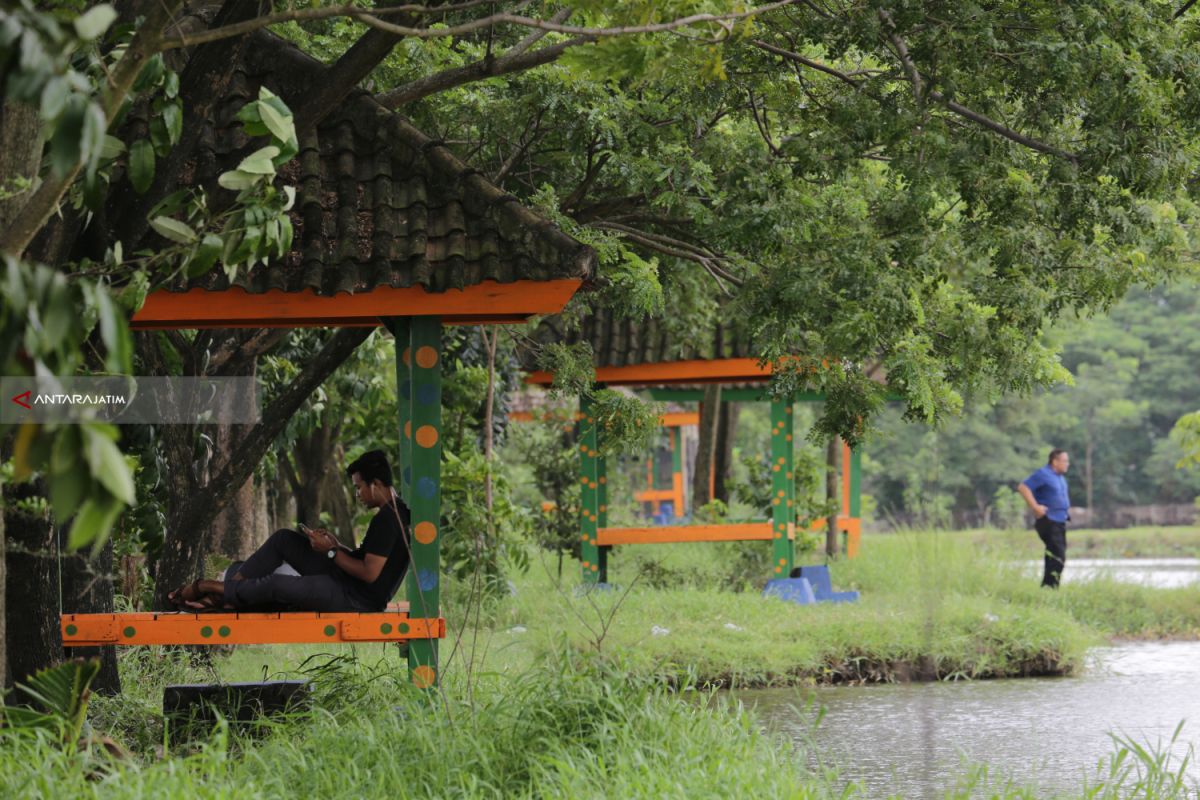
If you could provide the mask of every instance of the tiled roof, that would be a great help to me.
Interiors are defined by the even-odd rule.
[[[587,341],[593,349],[596,367],[618,367],[649,363],[664,363],[700,359],[705,360],[754,357],[747,334],[735,322],[724,322],[703,330],[691,330],[672,320],[657,319],[647,316],[635,320],[621,317],[610,311],[604,310],[587,315],[578,328],[569,327],[562,316],[547,317],[538,327],[534,336],[539,343]],[[528,368],[537,369],[531,364]]]
[[[420,285],[431,291],[468,287],[490,279],[504,284],[520,280],[588,279],[595,273],[596,254],[459,160],[447,147],[423,133],[402,117],[384,108],[368,93],[357,89],[312,133],[301,139],[299,156],[280,170],[283,181],[297,187],[297,201],[292,213],[295,235],[292,251],[281,261],[240,274],[234,283],[254,294],[277,288],[293,293],[309,287],[320,295],[368,291],[378,286],[405,287]],[[192,181],[204,185],[235,165],[239,154],[249,143],[234,115],[247,102],[257,98],[260,86],[308,81],[317,86],[326,67],[278,37],[259,36],[203,133]],[[230,284],[219,268],[199,278],[174,284],[173,291],[197,287],[221,291]]]

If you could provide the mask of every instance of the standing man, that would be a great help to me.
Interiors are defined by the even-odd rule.
[[[1065,564],[1066,550],[1066,524],[1069,519],[1069,498],[1067,481],[1064,476],[1069,467],[1069,455],[1065,450],[1053,449],[1049,455],[1048,464],[1035,471],[1016,488],[1036,516],[1035,529],[1045,546],[1043,587],[1057,588]]]

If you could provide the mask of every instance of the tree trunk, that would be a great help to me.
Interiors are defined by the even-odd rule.
[[[740,409],[738,403],[724,402],[719,415],[715,449],[715,497],[728,505],[730,500],[729,480],[732,474],[733,462],[733,448]]]
[[[1094,445],[1090,434],[1086,444],[1085,455],[1085,479],[1086,503],[1089,515],[1089,519],[1094,521],[1096,517],[1093,501],[1093,463]]]
[[[7,653],[7,631],[6,618],[7,600],[6,596],[7,556],[5,514],[0,511],[0,696],[2,696],[3,689],[9,685],[9,675]],[[4,490],[4,484],[0,480],[0,496]]]
[[[837,509],[840,509],[840,488],[839,458],[841,451],[840,443],[837,437],[831,437],[828,441],[826,451],[826,504],[828,508],[832,509],[827,518],[826,535],[826,554],[830,557],[836,557],[839,549],[838,544]]]
[[[56,614],[59,604],[59,587],[54,548],[54,527],[48,516],[30,515],[14,507],[14,500],[46,495],[38,484],[26,484],[5,486],[4,524],[7,534],[7,580],[5,598],[8,687],[15,682],[23,682],[27,676],[61,659],[62,648]]]
[[[698,445],[692,479],[692,506],[693,511],[708,503],[712,498],[712,484],[717,438],[717,426],[720,414],[721,402],[720,403],[721,387],[717,383],[705,387],[700,413]]]
[[[243,559],[250,555],[266,537],[261,494],[256,478],[252,476],[236,491],[226,506],[217,516],[209,529],[208,552],[222,555],[232,560]],[[218,431],[217,448],[225,448],[222,461],[232,456],[232,443],[222,441],[223,435]],[[231,426],[221,426],[228,432]]]
[[[58,527],[58,552],[63,554],[61,558],[63,611],[70,613],[114,613],[113,548],[111,537],[107,541],[95,559],[90,559],[87,551],[66,554],[65,547],[69,531],[69,524]],[[92,684],[92,690],[111,695],[120,694],[121,689],[115,646],[90,648],[71,648],[71,657],[100,659],[101,669]],[[55,612],[51,616],[57,638],[58,618]]]

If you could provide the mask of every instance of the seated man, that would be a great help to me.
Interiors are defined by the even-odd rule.
[[[364,453],[347,467],[359,500],[368,507],[379,509],[370,523],[361,545],[353,550],[340,545],[325,529],[278,530],[244,562],[230,580],[198,580],[169,594],[170,600],[182,609],[193,610],[239,609],[266,606],[315,611],[382,611],[401,584],[410,561],[409,540],[409,509],[396,495],[388,462],[381,449]],[[286,562],[298,575],[275,573]]]

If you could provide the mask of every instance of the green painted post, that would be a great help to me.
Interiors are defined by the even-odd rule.
[[[687,488],[683,486],[682,465],[682,457],[683,441],[681,428],[673,427],[669,429],[672,458],[672,488],[675,499],[673,503],[673,517],[678,518],[684,517],[685,512],[684,494]]]
[[[795,527],[793,461],[793,418],[791,401],[772,399],[771,404],[771,443],[772,499],[771,515],[773,539],[772,560],[774,576],[785,577],[791,572],[794,559],[794,543],[792,537]]]
[[[590,399],[583,397],[580,403],[581,417],[579,421],[581,504],[580,509],[581,559],[584,583],[597,583],[600,579],[600,549],[597,544],[599,521],[598,445],[595,419]]]
[[[598,530],[607,527],[607,510],[608,502],[607,479],[607,458],[601,454],[596,460],[597,479],[598,485],[596,490],[597,494],[598,515],[597,526]],[[598,582],[606,584],[608,580],[607,571],[607,562],[611,546],[597,546]],[[598,431],[596,438],[600,438]]]
[[[398,424],[399,428],[397,468],[397,491],[406,504],[411,500],[411,433],[409,429],[411,417],[412,375],[410,353],[411,327],[410,318],[391,318],[389,328],[394,335],[397,377]]]
[[[411,432],[411,493],[409,502],[412,518],[412,556],[407,588],[411,616],[417,618],[439,618],[440,544],[439,536],[440,514],[441,395],[441,319],[436,317],[414,317],[411,323],[410,354],[409,361],[412,375]],[[411,681],[420,688],[430,688],[439,682],[437,639],[420,639],[410,641],[408,653]]]
[[[849,515],[854,518],[861,518],[861,448],[856,448],[851,449],[850,478],[850,496]]]

